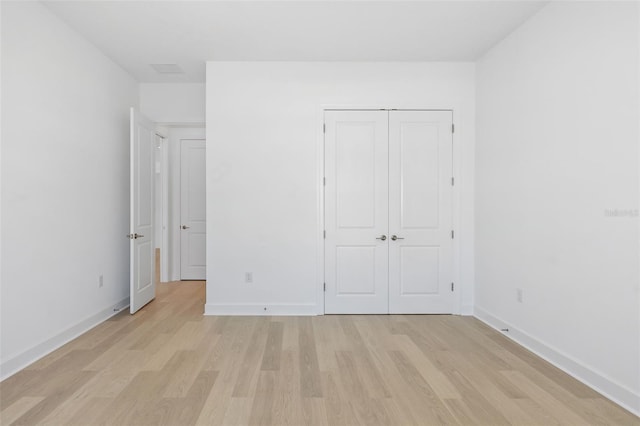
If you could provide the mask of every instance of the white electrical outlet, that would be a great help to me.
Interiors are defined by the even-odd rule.
[[[98,287],[101,288],[103,287],[104,283],[104,278],[102,274],[100,275],[99,276],[98,283]]]
[[[523,303],[523,293],[522,289],[518,288],[516,294],[517,298],[517,302],[519,303]]]
[[[251,272],[246,272],[245,275],[245,283],[252,283],[253,281],[253,273]]]

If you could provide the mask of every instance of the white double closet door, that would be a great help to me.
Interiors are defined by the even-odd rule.
[[[453,268],[452,219],[452,111],[389,111],[325,111],[325,313],[364,314],[409,313],[452,313],[454,304],[452,280]]]

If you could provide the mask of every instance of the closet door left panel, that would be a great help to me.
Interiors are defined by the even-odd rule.
[[[325,244],[325,313],[377,314],[388,312],[388,211],[388,115],[386,111],[325,111],[325,222],[326,233]]]

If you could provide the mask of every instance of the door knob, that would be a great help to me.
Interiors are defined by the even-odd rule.
[[[130,239],[136,239],[144,237],[144,235],[135,233],[133,234],[127,234],[126,237]]]
[[[402,240],[405,238],[401,237],[397,237],[396,235],[392,235],[391,240],[395,241],[398,240]]]
[[[387,239],[386,235],[382,235],[382,236],[375,238],[383,241],[385,241]]]
[[[191,227],[184,225],[183,226],[182,224],[181,229],[186,230],[184,229],[188,229]]]

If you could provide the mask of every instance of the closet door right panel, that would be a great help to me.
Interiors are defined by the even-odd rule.
[[[389,117],[389,236],[389,313],[453,313],[452,273],[453,269],[452,258],[452,111],[391,111]]]

